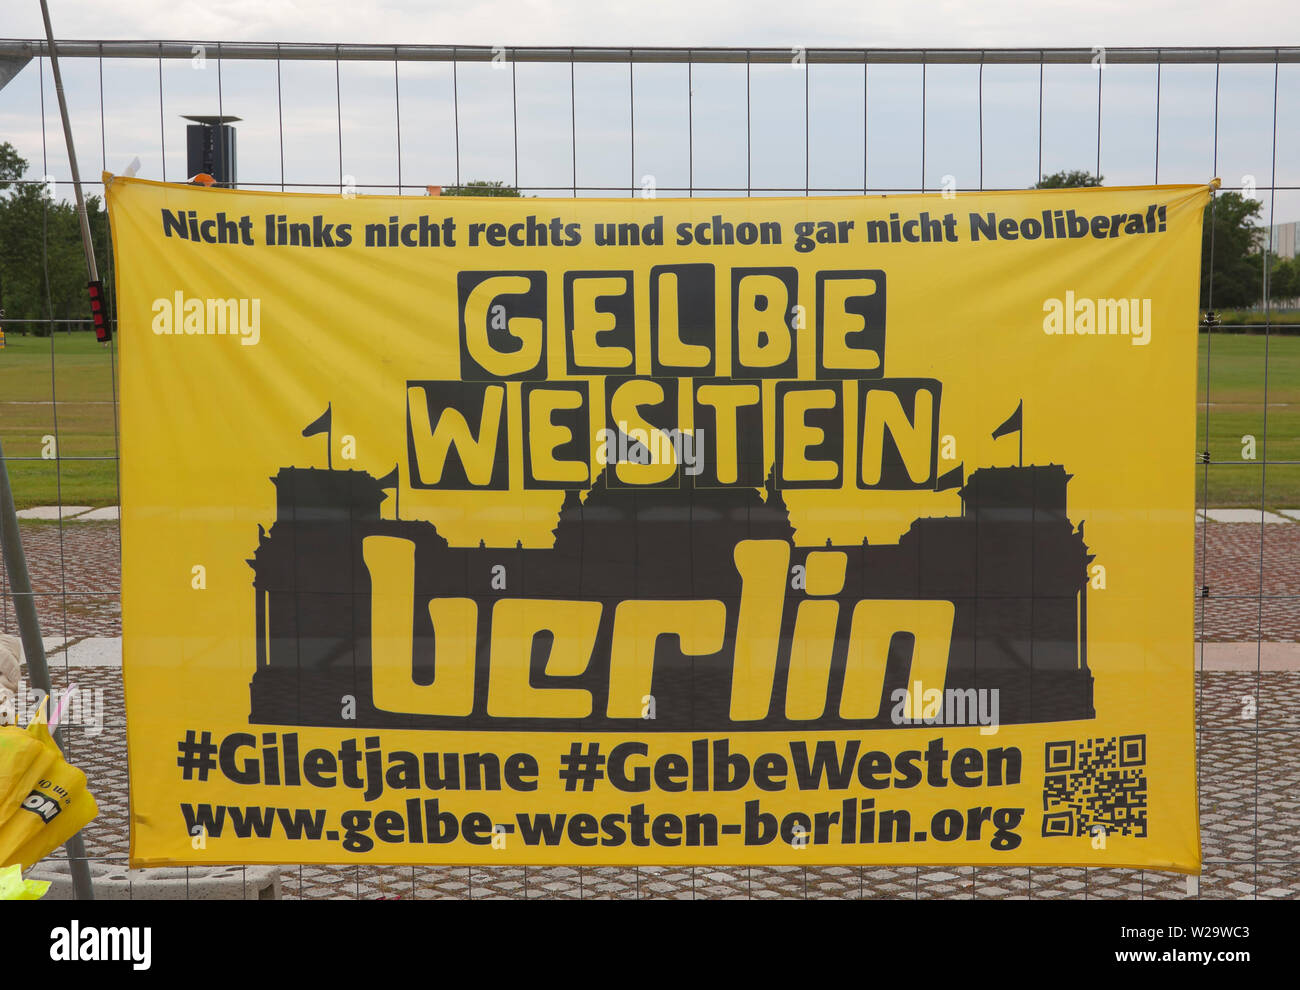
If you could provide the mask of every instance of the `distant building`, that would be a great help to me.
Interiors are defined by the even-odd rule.
[[[1276,224],[1271,227],[1261,227],[1258,232],[1256,241],[1257,247],[1261,250],[1268,248],[1273,256],[1283,259],[1294,259],[1297,254],[1297,241],[1300,236],[1300,221],[1291,221],[1281,224]]]

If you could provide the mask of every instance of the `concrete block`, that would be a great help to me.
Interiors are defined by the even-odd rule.
[[[1203,516],[1216,523],[1248,523],[1256,525],[1265,524],[1279,524],[1289,522],[1286,518],[1269,511],[1262,511],[1258,509],[1212,509],[1204,510]]]
[[[107,520],[114,521],[119,519],[119,506],[108,506],[110,507],[96,508],[78,517],[78,521],[102,521]]]
[[[61,644],[55,649],[47,648],[47,654],[52,668],[57,664],[65,663],[74,667],[120,667],[122,663],[122,637],[99,637],[91,636],[76,641],[65,647]]]
[[[86,506],[39,506],[18,511],[16,515],[21,520],[35,520],[56,521],[61,518],[67,520],[75,516],[90,512],[92,507]]]
[[[90,867],[95,899],[108,901],[119,900],[277,900],[282,898],[279,867],[261,866],[173,867],[130,869],[124,866],[91,862]],[[75,900],[69,862],[60,853],[37,864],[24,875],[29,879],[50,881],[51,885],[43,900]]]

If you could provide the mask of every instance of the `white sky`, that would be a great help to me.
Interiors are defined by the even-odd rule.
[[[1276,202],[1261,188],[1262,220],[1300,219],[1300,64],[1223,65],[1196,65],[1108,65],[1101,79],[1091,65],[1048,65],[1043,74],[1041,135],[1038,66],[954,66],[872,65],[868,87],[861,66],[755,66],[752,72],[753,123],[746,123],[746,66],[696,65],[689,87],[685,65],[636,65],[634,129],[627,64],[578,65],[571,99],[568,65],[519,63],[516,73],[483,63],[462,63],[456,84],[447,63],[401,63],[345,62],[336,79],[333,61],[285,62],[278,80],[274,62],[212,59],[199,67],[187,59],[115,59],[64,59],[64,76],[84,178],[94,183],[101,168],[121,173],[138,157],[141,177],[183,179],[187,174],[183,113],[238,114],[240,184],[273,188],[319,188],[352,180],[362,192],[391,192],[400,177],[408,193],[465,179],[501,179],[542,195],[634,195],[648,178],[666,195],[830,191],[926,189],[1023,188],[1056,169],[1100,169],[1108,185],[1206,181],[1217,173],[1227,188],[1278,187]],[[1077,3],[953,2],[870,4],[864,0],[613,0],[561,3],[544,0],[479,0],[452,5],[400,0],[369,4],[353,0],[50,0],[56,33],[65,38],[587,46],[1066,47],[1300,45],[1300,0],[1260,0],[1237,10],[1199,0]],[[59,196],[71,194],[50,69],[31,63],[0,94],[0,140],[11,141],[31,164],[30,177],[53,176]],[[39,0],[0,0],[0,38],[42,38]]]
[[[1300,5],[1293,0],[1258,0],[1236,7],[1199,0],[1094,0],[1072,3],[989,0],[872,3],[861,0],[588,0],[579,3],[548,0],[479,0],[438,4],[417,0],[165,0],[49,0],[56,36],[72,38],[119,38],[532,45],[665,45],[917,47],[1193,45],[1268,45],[1300,43]],[[43,37],[38,0],[5,0],[0,6],[0,37]]]

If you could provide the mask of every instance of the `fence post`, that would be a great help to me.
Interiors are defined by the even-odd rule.
[[[52,697],[52,686],[42,640],[30,578],[19,533],[18,522],[2,445],[0,443],[0,543],[14,601],[16,615],[31,682],[48,697]],[[68,854],[75,893],[78,900],[93,900],[93,887],[82,838],[79,833],[73,835],[65,845]],[[63,750],[63,735],[61,729],[55,729],[52,736]]]

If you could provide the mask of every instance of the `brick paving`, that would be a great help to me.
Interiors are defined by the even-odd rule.
[[[43,636],[121,636],[120,580],[120,537],[117,522],[20,523],[20,530]],[[14,621],[6,571],[0,566],[0,630],[14,632]]]
[[[284,866],[284,896],[293,899],[367,898],[690,899],[975,898],[1300,899],[1300,676],[1300,672],[1206,672],[1198,674],[1202,839],[1206,865],[1199,879],[1152,871],[947,867],[600,868]],[[1300,637],[1300,597],[1300,573],[1300,523],[1265,526],[1211,523],[1197,530],[1197,585],[1209,584],[1210,596],[1197,620],[1207,641],[1292,642]],[[120,636],[118,533],[115,523],[27,524],[21,529],[46,636]],[[103,689],[106,708],[104,730],[95,736],[82,727],[68,728],[69,759],[86,770],[100,804],[101,816],[83,832],[90,856],[121,862],[127,854],[127,779],[121,673],[116,667],[62,667],[54,665],[55,688],[66,685],[69,672],[82,689]],[[0,607],[0,631],[16,631],[8,599]],[[1255,699],[1255,712],[1242,709],[1245,696]]]
[[[1197,526],[1195,585],[1197,589],[1197,628],[1207,642],[1292,642],[1300,640],[1300,523],[1265,525],[1211,523]],[[1209,597],[1202,597],[1207,586]]]

